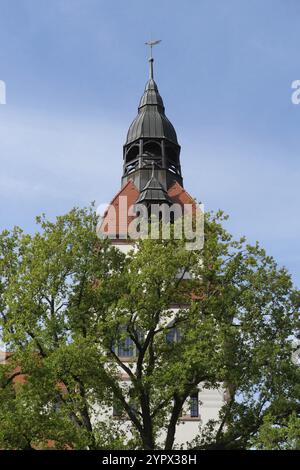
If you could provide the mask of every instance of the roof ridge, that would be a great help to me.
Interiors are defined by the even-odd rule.
[[[170,187],[167,192],[170,197],[172,197],[169,193],[176,185],[180,187],[181,191],[181,193],[185,193],[193,202],[193,203],[197,204],[197,202],[196,198],[193,198],[186,189],[181,186],[179,182],[175,180],[174,183]]]

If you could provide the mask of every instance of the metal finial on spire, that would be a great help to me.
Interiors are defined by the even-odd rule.
[[[144,43],[150,47],[150,57],[149,61],[150,65],[150,79],[153,79],[153,61],[154,61],[152,53],[153,46],[154,46],[160,43],[162,41],[160,40],[151,40]]]
[[[150,46],[150,56],[151,60],[153,58],[152,54],[152,50],[153,46],[157,45],[158,44],[162,41],[160,40],[150,40],[145,43],[145,44],[149,46]]]

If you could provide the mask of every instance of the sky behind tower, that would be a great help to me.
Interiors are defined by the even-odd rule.
[[[206,211],[221,208],[231,216],[227,226],[236,235],[245,234],[252,243],[258,239],[277,260],[291,271],[296,283],[300,286],[299,219],[300,181],[299,136],[300,107],[291,102],[291,83],[300,77],[300,63],[298,47],[300,40],[300,2],[296,0],[154,0],[150,2],[142,0],[0,0],[0,79],[6,82],[7,105],[0,105],[0,230],[17,224],[30,231],[35,229],[34,216],[43,212],[52,217],[65,212],[75,205],[83,206],[94,200],[98,204],[109,201],[119,188],[122,169],[122,149],[128,128],[135,114],[148,74],[148,51],[144,44],[150,37],[163,40],[155,49],[154,75],[165,104],[167,115],[175,127],[182,148],[181,159],[185,188],[206,205]]]

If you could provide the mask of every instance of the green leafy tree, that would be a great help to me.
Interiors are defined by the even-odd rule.
[[[122,436],[115,423],[92,423],[92,407],[101,407],[108,399],[109,391],[104,387],[103,376],[106,358],[99,349],[93,329],[97,323],[97,313],[93,308],[95,283],[122,266],[121,253],[111,249],[104,242],[99,250],[95,229],[96,218],[92,209],[86,210],[74,210],[52,223],[39,216],[40,231],[31,237],[17,228],[10,232],[2,232],[0,239],[0,307],[3,338],[11,354],[6,364],[0,368],[1,379],[0,400],[0,447],[5,448],[33,448],[54,443],[55,447],[96,448],[122,446]],[[99,300],[98,311],[104,303],[109,303],[114,297],[113,292],[107,292],[105,298]]]
[[[265,416],[263,424],[260,428],[257,436],[253,440],[253,444],[255,448],[263,450],[300,450],[300,419],[296,412],[288,414],[286,417],[280,416],[275,418],[271,415]]]
[[[267,416],[279,417],[299,414],[299,369],[291,360],[298,323],[299,297],[286,270],[280,268],[258,245],[250,246],[243,240],[235,241],[223,227],[223,215],[207,216],[205,223],[205,244],[201,251],[187,251],[183,240],[138,240],[126,255],[111,246],[108,241],[99,240],[95,233],[96,216],[91,210],[74,210],[52,223],[43,218],[38,219],[42,230],[30,237],[17,228],[12,232],[3,232],[0,238],[0,308],[3,337],[12,353],[6,365],[1,368],[0,411],[0,446],[7,448],[41,447],[50,440],[58,447],[98,449],[102,448],[173,449],[182,410],[197,386],[204,389],[224,386],[227,391],[227,400],[222,409],[218,420],[209,423],[189,446],[203,449],[246,448],[253,446],[253,439],[261,433]],[[119,353],[120,346],[134,356],[134,361],[123,361]],[[116,420],[110,416],[112,404],[123,416]],[[122,374],[131,380],[123,381]]]

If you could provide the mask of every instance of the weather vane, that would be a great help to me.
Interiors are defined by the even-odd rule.
[[[151,60],[153,58],[152,55],[152,50],[153,46],[154,46],[160,43],[162,41],[160,40],[150,40],[145,43],[145,44],[149,46],[150,46],[150,56]]]

